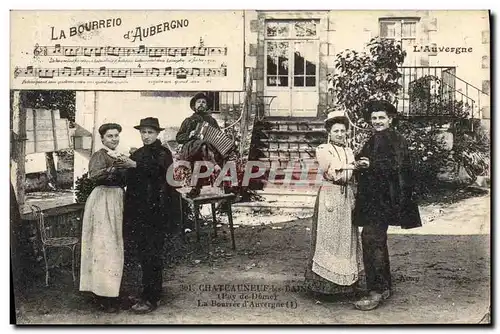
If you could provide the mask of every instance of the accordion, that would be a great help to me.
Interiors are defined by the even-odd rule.
[[[226,136],[224,132],[212,126],[207,122],[203,122],[197,125],[196,132],[196,136],[201,139],[212,145],[224,158],[234,149],[235,145],[232,139]]]

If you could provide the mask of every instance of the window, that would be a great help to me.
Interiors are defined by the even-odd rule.
[[[417,26],[419,22],[419,18],[383,18],[379,20],[380,37],[383,38],[392,39],[401,43],[401,48],[407,52],[403,66],[421,66],[421,58],[419,53],[413,52],[413,46],[417,44],[418,31]],[[403,74],[403,88],[400,92],[405,92],[405,98],[409,98],[406,95],[409,87],[409,83],[416,79],[416,72],[407,71],[407,72]]]
[[[391,18],[389,19],[379,19],[380,37],[382,38],[393,39],[400,42],[403,49],[407,51],[407,57],[405,63],[408,65],[416,65],[416,58],[411,56],[416,56],[416,54],[411,51],[417,40],[417,25],[420,19],[416,18],[412,18],[396,19]]]
[[[380,36],[383,38],[389,38],[399,40],[415,40],[417,36],[417,27],[418,19],[380,19]]]

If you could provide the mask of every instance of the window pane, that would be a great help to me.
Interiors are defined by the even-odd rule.
[[[305,63],[305,75],[316,75],[317,62],[318,56],[319,51],[316,43],[312,42],[308,42],[302,41],[304,42],[295,42],[294,49],[295,47],[295,62],[300,61],[302,65],[300,72],[298,72],[298,67],[296,64],[294,67],[295,72],[294,73],[295,75],[304,73],[303,67]]]
[[[288,76],[278,76],[277,86],[285,87],[288,86]]]
[[[308,87],[312,87],[316,86],[316,77],[314,76],[310,77],[306,77],[306,86]]]
[[[279,57],[278,61],[279,63],[278,70],[278,74],[282,75],[286,75],[288,74],[289,62],[287,57]]]
[[[270,55],[267,55],[267,74],[270,75],[276,75],[277,73],[277,69],[276,58],[271,57]]]
[[[295,22],[294,27],[295,36],[298,37],[315,37],[317,34],[317,21],[311,20],[312,21],[306,20],[302,21]]]
[[[300,51],[297,51],[297,49],[296,50],[294,53],[294,75],[303,75],[304,73],[304,59],[303,55],[301,55]],[[297,47],[297,43],[296,42],[296,47]]]
[[[304,85],[304,77],[300,76],[295,76],[294,79],[294,86],[297,87],[303,87]]]
[[[312,62],[308,61],[306,61],[306,75],[315,75],[316,73],[316,64]]]
[[[277,84],[277,80],[276,76],[268,76],[267,79],[267,86],[276,86]]]
[[[394,38],[396,34],[395,31],[395,22],[383,21],[381,21],[380,24],[380,34],[382,38]]]
[[[281,22],[271,21],[266,23],[266,36],[269,37],[279,37],[284,38],[289,37],[289,23],[287,22]]]

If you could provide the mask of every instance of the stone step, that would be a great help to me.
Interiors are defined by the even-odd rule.
[[[292,149],[270,149],[266,150],[261,150],[265,157],[272,159],[277,159],[281,158],[294,159],[296,160],[314,158],[315,156],[315,150],[311,149],[294,150]]]
[[[276,139],[261,139],[260,141],[270,150],[279,150],[283,149],[288,150],[307,150],[307,149],[315,151],[316,147],[325,142],[324,138],[313,138],[306,140],[298,140]]]
[[[298,131],[305,130],[324,130],[324,126],[323,122],[319,121],[304,121],[300,122],[294,121],[273,121],[265,123],[264,127],[270,130],[291,131],[289,130],[295,131],[300,130]]]
[[[312,133],[327,134],[327,133],[325,129],[306,129],[302,130],[292,129],[262,129],[261,131],[265,133],[269,133],[288,134],[297,134],[295,133],[303,134]]]
[[[287,158],[270,158],[267,157],[263,158],[259,158],[258,161],[265,164],[267,168],[271,169],[272,168],[291,168],[295,170],[299,170],[306,167],[311,168],[317,165],[316,159],[312,158],[303,159]]]
[[[326,142],[326,138],[327,136],[326,132],[310,131],[275,131],[265,130],[261,132],[265,135],[259,140],[267,139],[272,142],[282,141],[293,142],[320,142],[318,141]]]
[[[308,116],[302,117],[281,116],[265,116],[263,119],[264,122],[292,122],[313,121],[322,121],[323,118],[319,117],[310,117],[312,116],[306,117]]]

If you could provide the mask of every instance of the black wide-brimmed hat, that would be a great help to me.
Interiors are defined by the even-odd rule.
[[[212,104],[212,100],[209,96],[202,92],[198,92],[190,101],[190,108],[194,111],[196,112],[195,105],[196,101],[199,99],[205,99],[207,102],[207,107],[209,108]]]
[[[157,118],[149,117],[145,118],[140,120],[140,124],[136,126],[133,127],[138,130],[143,127],[148,127],[156,129],[157,131],[161,131],[165,129],[159,126],[159,122]]]
[[[396,107],[393,104],[386,100],[373,100],[368,102],[367,103],[363,111],[363,117],[366,122],[369,123],[371,119],[371,114],[374,112],[381,111],[385,111],[389,117],[395,118],[398,114]]]

